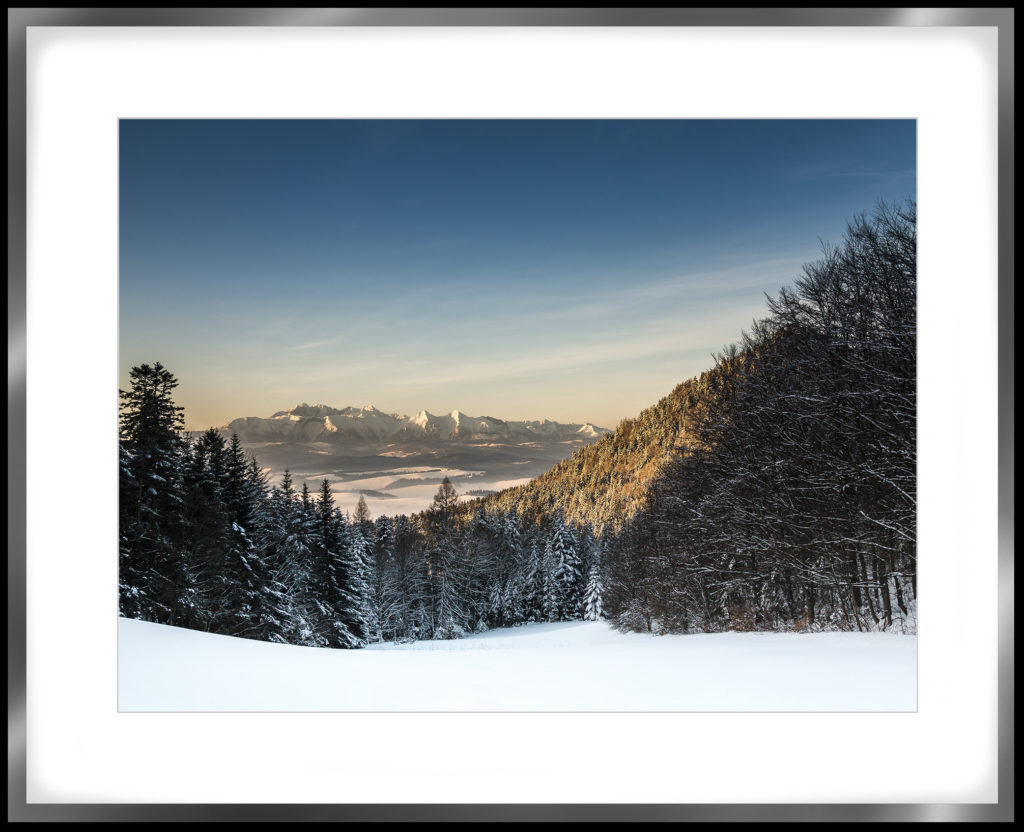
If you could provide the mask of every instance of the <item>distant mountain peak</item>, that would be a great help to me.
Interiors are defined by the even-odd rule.
[[[279,411],[268,418],[248,417],[233,420],[224,430],[237,433],[244,442],[324,442],[370,446],[431,440],[439,441],[506,440],[510,442],[531,441],[541,435],[553,441],[590,441],[612,431],[589,424],[563,424],[546,419],[534,421],[507,421],[491,417],[473,417],[456,408],[440,417],[422,409],[415,417],[383,412],[374,406],[336,408],[321,403],[312,405],[302,402],[287,410]]]

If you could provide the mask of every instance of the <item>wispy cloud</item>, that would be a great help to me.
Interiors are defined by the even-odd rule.
[[[307,351],[329,347],[335,347],[345,342],[347,336],[341,335],[292,345],[286,348],[289,351]]]

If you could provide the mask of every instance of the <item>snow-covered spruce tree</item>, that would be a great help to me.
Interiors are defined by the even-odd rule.
[[[449,479],[445,476],[426,515],[428,591],[427,608],[432,627],[432,637],[438,639],[458,638],[465,634],[468,623],[463,564],[460,560],[457,539],[458,533],[456,515],[458,496]]]
[[[375,536],[373,543],[373,558],[372,583],[370,588],[371,600],[381,639],[385,641],[393,641],[404,635],[406,605],[402,596],[395,560],[396,536],[393,521],[388,516],[381,516],[374,522]]]
[[[524,547],[524,537],[519,527],[518,518],[513,510],[500,519],[502,551],[502,619],[506,622],[504,626],[516,625],[528,621],[533,578],[529,573],[528,554]]]
[[[541,620],[548,622],[555,622],[559,620],[561,595],[558,582],[555,578],[555,573],[558,566],[558,560],[553,550],[551,537],[548,537],[545,543],[544,553],[541,562],[541,574],[542,586],[541,593],[542,615]]]
[[[273,552],[272,568],[274,584],[280,587],[282,594],[282,603],[287,629],[284,637],[288,643],[311,646],[322,644],[324,639],[316,634],[317,611],[313,608],[310,595],[311,544],[314,538],[315,520],[304,512],[300,499],[296,493],[290,471],[285,470],[280,486],[275,486],[271,491],[268,514],[268,529]]]
[[[579,535],[580,569],[583,579],[581,595],[581,615],[584,620],[598,620],[594,615],[595,601],[599,602],[603,591],[603,582],[600,575],[600,551],[601,545],[594,533],[591,524],[587,521]]]
[[[255,458],[244,459],[239,443],[233,440],[229,448],[229,489],[234,538],[233,552],[237,560],[232,569],[234,579],[227,599],[226,612],[231,624],[231,634],[254,639],[279,642],[287,642],[287,606],[283,587],[274,580],[270,566],[272,536],[269,532],[269,510],[267,481]]]
[[[238,634],[269,641],[286,643],[292,630],[287,587],[276,578],[273,567],[276,554],[276,543],[281,537],[275,526],[274,507],[266,477],[255,457],[250,457],[246,480],[247,501],[252,505],[248,527],[244,531],[250,543],[241,571],[243,578],[240,584],[240,607],[249,612],[250,628]]]
[[[234,530],[231,509],[228,499],[229,478],[228,449],[222,435],[212,427],[192,443],[184,473],[184,506],[185,528],[184,552],[187,556],[192,597],[188,606],[188,616],[181,622],[183,626],[227,634],[233,633],[228,599],[239,576],[236,571],[245,544]]]
[[[594,621],[604,619],[603,601],[604,587],[601,575],[601,563],[599,550],[595,549],[591,562],[587,584],[584,592],[583,609],[583,620]]]
[[[253,638],[254,625],[259,619],[263,590],[269,575],[257,556],[255,518],[262,509],[261,496],[265,495],[263,477],[257,472],[258,480],[250,480],[250,465],[237,434],[233,434],[225,449],[224,462],[225,475],[222,492],[228,526],[224,568],[225,586],[219,612],[218,632]]]
[[[358,602],[352,613],[351,625],[363,633],[363,638],[370,641],[380,641],[380,622],[376,615],[378,611],[373,602],[374,562],[371,539],[374,533],[366,507],[365,500],[361,497],[354,520],[347,525],[345,534],[347,558],[347,568],[353,580],[353,591]]]
[[[364,495],[360,495],[348,529],[349,543],[358,571],[360,583],[360,609],[368,640],[379,642],[382,638],[381,622],[374,588],[376,584],[376,563],[375,552],[376,528],[367,506]]]
[[[233,433],[225,451],[225,459],[226,479],[224,489],[224,497],[232,522],[246,529],[252,529],[255,512],[260,511],[259,496],[259,487],[250,480],[251,459],[245,452],[237,433]]]
[[[130,390],[120,391],[119,588],[121,615],[164,623],[176,623],[182,619],[182,597],[185,592],[187,565],[179,548],[181,527],[181,488],[180,477],[182,450],[183,409],[174,404],[172,392],[178,385],[177,378],[159,363],[134,366],[130,372]]]
[[[417,528],[411,574],[414,593],[410,598],[409,616],[410,630],[410,637],[415,640],[429,639],[434,637],[435,619],[434,587],[430,554],[425,537],[421,533],[421,529]]]
[[[353,566],[345,525],[335,505],[329,481],[325,478],[320,485],[314,508],[318,534],[317,545],[315,550],[312,580],[318,615],[317,630],[328,646],[338,648],[358,647],[365,643],[366,631],[361,609],[362,605],[358,575]]]
[[[129,618],[151,620],[160,620],[162,610],[151,608],[157,603],[150,595],[152,588],[139,560],[132,558],[136,534],[134,513],[128,496],[137,493],[137,483],[135,482],[131,455],[126,447],[123,438],[119,441],[119,615]]]
[[[507,604],[505,594],[507,588],[496,579],[489,584],[488,593],[488,601],[487,620],[490,627],[498,627],[507,626],[506,614]]]
[[[544,566],[545,560],[537,539],[536,533],[530,533],[521,563],[521,577],[520,581],[523,588],[523,596],[524,622],[538,622],[547,620],[545,612],[545,602],[546,570]]]
[[[558,620],[578,620],[581,614],[582,588],[581,562],[578,539],[572,530],[565,522],[561,515],[557,515],[553,521],[548,540],[548,555],[553,586],[554,600],[552,605]]]

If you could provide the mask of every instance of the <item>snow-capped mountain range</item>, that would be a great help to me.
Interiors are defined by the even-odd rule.
[[[320,404],[310,405],[304,403],[287,410],[277,412],[268,418],[246,417],[233,420],[224,430],[236,434],[246,444],[270,442],[353,444],[371,445],[436,440],[451,442],[505,441],[517,444],[540,440],[553,441],[580,440],[591,441],[612,431],[590,424],[564,424],[544,419],[537,421],[507,421],[491,417],[471,417],[457,410],[441,415],[432,414],[423,410],[413,417],[380,411],[374,406],[335,408]]]

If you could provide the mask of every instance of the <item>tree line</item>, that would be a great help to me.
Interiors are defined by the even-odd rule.
[[[184,434],[182,412],[171,395],[178,382],[170,371],[158,363],[132,368],[130,390],[121,392],[120,435],[120,615],[222,634],[307,646],[351,648],[374,642],[458,637],[466,633],[530,622],[603,618],[600,546],[590,528],[574,529],[558,516],[542,527],[520,523],[514,513],[496,513],[479,504],[468,510],[445,477],[429,509],[417,515],[371,518],[362,497],[351,516],[338,509],[326,478],[313,493],[305,482],[297,489],[289,472],[272,485],[254,457],[245,453],[236,434],[228,439],[212,428],[193,440]]]

